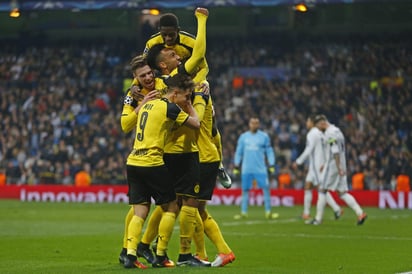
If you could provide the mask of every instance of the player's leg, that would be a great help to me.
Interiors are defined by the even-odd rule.
[[[198,209],[198,200],[192,197],[184,196],[182,202],[182,207],[180,211],[180,244],[179,255],[177,263],[178,266],[210,266],[210,263],[202,261],[195,257],[191,253],[191,242],[196,228],[204,230],[203,226],[203,222],[199,223],[201,219]]]
[[[128,233],[127,256],[124,261],[124,268],[141,268],[143,269],[148,267],[144,265],[137,260],[136,247],[146,218],[150,208],[150,204],[137,204],[133,206],[134,210],[134,214],[129,224],[128,229]]]
[[[156,251],[156,256],[154,261],[152,265],[155,267],[174,267],[175,263],[168,258],[166,251],[173,232],[174,227],[177,214],[178,210],[178,206],[176,200],[162,206],[164,213],[163,213],[160,221],[158,230],[159,232],[158,241]]]
[[[267,173],[264,173],[260,174],[256,174],[255,177],[257,184],[258,188],[262,189],[264,200],[265,218],[270,219],[278,218],[278,213],[272,213],[271,206],[271,202],[270,187],[268,175]]]
[[[357,223],[358,225],[362,225],[365,221],[367,217],[366,213],[365,213],[356,200],[351,194],[347,192],[348,190],[346,178],[346,176],[342,176],[337,188],[337,190],[339,194],[341,199],[354,211],[357,216]]]
[[[324,176],[321,181],[321,182],[318,187],[319,189],[318,193],[318,197],[316,209],[316,214],[315,218],[311,221],[307,222],[307,223],[316,225],[321,224],[322,220],[323,220],[324,210],[326,206],[327,194],[328,190],[335,190],[339,175],[337,172],[329,172],[325,171]]]
[[[138,240],[140,236],[144,223],[149,211],[150,207],[150,192],[146,186],[141,171],[139,167],[127,165],[127,178],[129,189],[128,193],[129,195],[129,204],[133,206],[134,213],[128,225],[127,234],[127,255],[124,260],[123,264],[125,268],[148,268],[138,261],[136,252],[137,248]]]
[[[330,192],[331,191],[327,191],[326,194],[326,201],[327,205],[329,205],[332,209],[334,213],[335,219],[338,220],[341,216],[343,214],[343,210],[337,203]]]
[[[219,166],[219,162],[203,162],[199,164],[199,168],[200,188],[198,196],[199,204],[198,210],[200,215],[203,226],[203,232],[196,228],[195,233],[193,238],[195,245],[196,249],[195,256],[199,259],[204,260],[208,260],[207,252],[206,251],[204,237],[206,229],[204,221],[206,220],[207,214],[205,216],[205,209],[207,201],[211,200],[216,183],[217,179]]]
[[[199,196],[199,212],[202,219],[204,228],[204,232],[214,245],[217,249],[218,254],[212,264],[213,267],[223,266],[234,261],[236,259],[234,254],[224,239],[221,231],[219,226],[206,209],[207,201],[210,201],[212,198],[214,188],[215,188],[219,163],[217,162],[213,162],[211,163],[201,163],[200,168],[201,188]]]
[[[336,179],[337,174],[334,175],[329,173],[328,173],[325,169],[322,177],[319,181],[319,185],[317,186],[318,190],[318,196],[316,206],[316,213],[315,218],[311,220],[308,220],[304,223],[309,224],[318,225],[322,223],[323,218],[324,210],[326,206],[326,195],[329,185],[330,187],[330,182],[334,182]]]
[[[242,173],[241,176],[241,187],[242,191],[241,202],[241,213],[234,216],[235,219],[240,219],[249,217],[248,216],[248,212],[249,196],[249,192],[252,187],[253,179],[253,174],[246,174]]]
[[[196,258],[191,254],[191,244],[196,227],[202,226],[199,229],[203,230],[203,223],[199,223],[200,217],[198,209],[198,202],[197,197],[200,190],[199,181],[199,156],[197,152],[195,153],[171,154],[165,154],[164,159],[175,181],[175,192],[181,197],[182,204],[179,215],[180,237],[179,257],[177,263],[178,266],[210,266],[210,263],[205,264]]]
[[[318,192],[318,196],[316,210],[316,214],[314,219],[309,222],[306,223],[310,224],[317,225],[321,224],[323,217],[324,211],[326,204],[326,193],[327,191],[323,189],[320,189]]]
[[[127,255],[127,239],[128,227],[131,220],[134,214],[134,210],[132,206],[130,206],[129,210],[125,218],[125,222],[123,238],[123,246],[121,252],[119,256],[119,261],[122,265],[124,262],[124,260]]]
[[[156,206],[149,218],[145,231],[143,234],[142,238],[138,245],[137,250],[137,256],[145,258],[147,262],[152,263],[153,263],[154,259],[153,253],[152,252],[150,248],[150,245],[158,235],[158,231],[161,220],[164,213],[164,212],[161,206]]]
[[[166,250],[174,228],[176,216],[178,212],[178,208],[176,196],[172,178],[166,167],[162,166],[163,167],[157,167],[154,171],[151,178],[151,185],[153,190],[152,195],[158,207],[161,207],[161,212],[162,212],[157,231],[158,231],[158,240],[156,252],[156,256],[152,263],[153,267],[172,267],[176,265],[167,257]]]
[[[196,225],[194,234],[193,235],[193,240],[195,247],[195,257],[201,260],[208,261],[208,258],[205,243],[205,239],[204,224],[199,210],[199,217],[196,221],[197,225]]]
[[[312,202],[313,196],[313,186],[312,181],[310,178],[310,174],[308,173],[304,187],[304,197],[303,208],[302,219],[305,220],[309,220],[310,218],[310,210]]]
[[[211,216],[206,209],[206,201],[202,201],[199,207],[201,216],[203,221],[205,232],[207,236],[216,247],[218,254],[210,266],[215,267],[223,266],[234,261],[235,259],[235,255],[226,242],[223,236],[219,226],[217,222]]]

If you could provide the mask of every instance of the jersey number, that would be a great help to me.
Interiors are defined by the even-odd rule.
[[[148,116],[148,111],[147,113],[146,111],[141,113],[141,117],[139,123],[139,127],[138,131],[136,135],[137,140],[142,141],[143,141],[144,137],[144,131],[146,124]]]

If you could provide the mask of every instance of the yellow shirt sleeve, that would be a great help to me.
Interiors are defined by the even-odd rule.
[[[197,23],[197,34],[192,54],[190,58],[186,61],[185,66],[185,70],[190,74],[192,74],[196,72],[196,70],[201,62],[205,59],[206,45],[206,26],[207,16],[203,14],[199,13],[196,13]]]

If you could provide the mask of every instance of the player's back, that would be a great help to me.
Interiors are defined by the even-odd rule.
[[[198,152],[198,149],[196,141],[196,135],[195,130],[188,127],[182,126],[173,126],[170,135],[169,133],[166,140],[164,152],[173,154],[180,153],[185,153]]]

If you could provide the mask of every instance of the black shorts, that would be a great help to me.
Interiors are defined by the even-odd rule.
[[[176,194],[191,197],[197,198],[199,194],[200,189],[199,180],[199,157],[198,152],[194,152],[190,153],[185,153],[179,154],[165,153],[163,158],[168,169],[174,181],[174,185]]]
[[[213,192],[215,187],[217,178],[218,170],[220,162],[214,162],[210,163],[200,163],[200,192],[198,196],[198,199],[207,201],[212,199]]]
[[[154,167],[142,167],[127,165],[127,180],[129,188],[128,192],[129,198],[129,205],[150,203],[152,198],[154,199],[156,205],[160,205],[168,203],[176,199],[176,194],[173,185],[173,181],[165,165]]]

